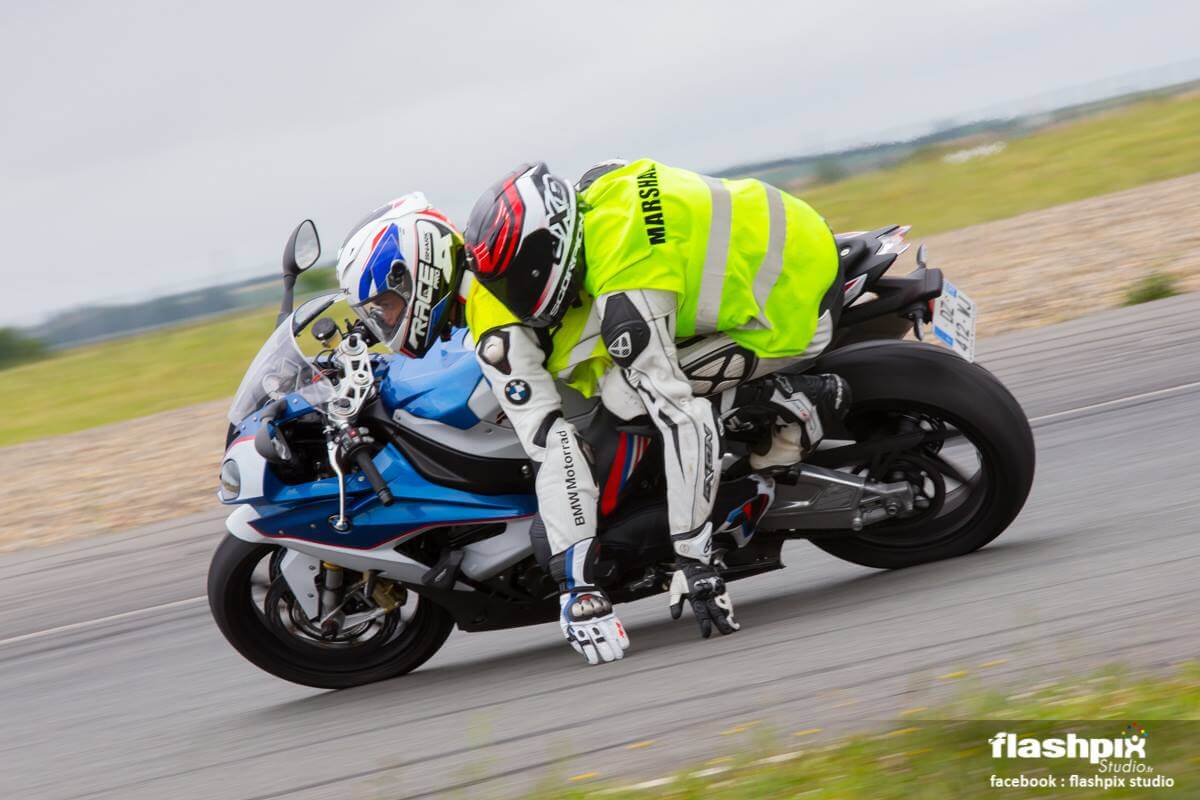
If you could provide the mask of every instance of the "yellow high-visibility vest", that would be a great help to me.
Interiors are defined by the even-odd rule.
[[[546,367],[588,395],[611,362],[601,341],[591,297],[622,290],[653,289],[674,292],[679,300],[677,336],[683,338],[720,331],[761,357],[786,357],[804,352],[817,329],[819,304],[838,272],[838,255],[833,236],[824,220],[804,202],[762,181],[717,179],[643,159],[601,175],[581,193],[586,271],[580,305],[570,309],[552,336],[553,348]],[[468,294],[467,321],[476,340],[489,329],[519,322],[477,281]]]

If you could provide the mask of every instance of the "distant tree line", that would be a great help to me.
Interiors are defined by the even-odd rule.
[[[12,328],[0,328],[0,369],[6,369],[36,359],[45,353],[47,348],[41,341]]]
[[[28,342],[40,342],[48,348],[60,348],[153,328],[172,325],[203,316],[271,305],[278,302],[281,286],[279,277],[267,275],[232,283],[204,288],[131,303],[82,306],[55,313],[53,325],[10,330],[24,345],[4,345],[15,352],[29,353]],[[300,297],[337,289],[333,266],[327,265],[308,270],[298,279],[296,291]]]
[[[217,286],[140,302],[115,305],[82,306],[55,314],[53,325],[46,328],[44,338],[49,345],[58,347],[90,341],[123,333],[175,323],[191,318],[238,309],[249,305],[264,304],[268,299],[239,286]]]
[[[336,290],[338,286],[334,266],[329,266],[311,268],[301,274],[297,282],[296,290],[298,294],[313,294]]]

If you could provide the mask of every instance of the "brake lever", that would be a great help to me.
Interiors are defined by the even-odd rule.
[[[339,462],[337,438],[332,435],[332,431],[327,431],[327,452],[331,466],[337,477],[338,481],[339,511],[337,516],[329,519],[331,526],[339,532],[347,532],[352,525],[346,515],[346,495],[345,476]]]
[[[368,348],[380,343],[373,333],[363,322],[359,321],[351,322],[347,319],[346,324],[346,336],[355,335],[359,336]]]
[[[340,438],[337,434],[351,426],[373,391],[375,384],[368,339],[352,328],[337,346],[336,352],[343,376],[336,389],[336,395],[327,405],[326,415],[330,423],[326,430],[328,456],[330,464],[338,479],[339,515],[330,518],[330,523],[335,530],[344,532],[350,529],[351,523],[346,514],[346,475],[339,460]],[[380,496],[385,505],[390,504],[390,492],[386,499]],[[373,485],[379,495],[379,489]]]

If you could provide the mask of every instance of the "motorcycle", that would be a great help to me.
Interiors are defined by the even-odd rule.
[[[232,403],[218,496],[234,508],[210,566],[207,589],[212,616],[228,642],[253,664],[285,680],[320,688],[343,688],[399,676],[419,667],[439,650],[455,626],[468,633],[548,622],[558,617],[558,587],[535,558],[529,530],[538,523],[533,469],[480,372],[466,331],[458,330],[420,361],[372,352],[370,335],[360,323],[336,320],[338,293],[312,298],[292,311],[295,278],[318,261],[320,244],[315,227],[307,219],[291,234],[284,252],[284,295],[277,328],[252,362]],[[802,463],[773,472],[774,498],[757,493],[744,456],[769,434],[770,421],[726,431],[726,464],[713,518],[724,580],[737,580],[784,567],[780,553],[785,540],[801,538],[842,559],[873,568],[895,569],[971,553],[997,537],[1018,516],[1033,482],[1035,455],[1029,423],[1017,401],[991,373],[974,362],[975,305],[918,252],[916,271],[901,277],[885,274],[908,245],[904,226],[839,235],[841,297],[830,344],[809,370],[839,374],[850,383],[853,399],[847,414]],[[667,532],[661,449],[653,425],[622,422],[593,400],[564,389],[565,412],[595,453],[594,471],[601,493],[597,581],[617,604],[665,591],[673,555]],[[904,339],[910,330],[920,341],[929,327],[939,345]]]

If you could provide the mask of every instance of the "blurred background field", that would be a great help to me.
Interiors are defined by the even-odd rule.
[[[973,296],[980,308],[980,336],[1056,322],[1114,306],[1200,289],[1200,96],[1194,83],[1013,120],[987,121],[910,141],[725,170],[724,175],[754,175],[786,187],[812,203],[839,230],[867,229],[891,223],[913,224],[913,238],[928,243],[930,262]],[[24,523],[0,526],[0,552],[214,510],[212,495],[229,401],[250,361],[274,326],[279,278],[266,273],[231,284],[175,294],[165,300],[65,312],[62,325],[0,330],[0,402],[21,411],[0,419],[0,498]],[[306,274],[300,292],[309,295],[332,287],[331,250],[344,231],[324,229],[325,265]],[[53,480],[65,462],[75,465],[71,482]],[[896,268],[911,269],[911,251]]]
[[[977,133],[920,149],[896,165],[817,186],[811,176],[786,186],[815,206],[837,230],[867,229],[894,222],[912,224],[914,237],[943,233],[1200,172],[1200,93],[1189,90],[1157,95],[1080,117],[1073,115],[1012,139]],[[274,313],[269,307],[240,311],[58,351],[0,373],[0,403],[23,407],[23,413],[0,420],[0,446],[75,431],[232,395],[247,364],[273,326]],[[1059,319],[1121,302],[1116,288],[1135,285],[1141,276],[1128,257],[1109,262],[1098,258],[1057,265],[1060,275],[1045,272],[1021,286],[1011,300],[1025,311],[1018,318],[997,317],[985,303],[981,320],[984,333]],[[951,277],[970,291],[976,282],[1008,282],[1014,265],[992,246],[993,230],[979,229],[932,252]],[[1115,288],[1103,300],[1066,309],[1047,303],[1039,310],[1036,300],[1064,292],[1060,279],[1090,275],[1095,281]],[[1172,272],[1176,254],[1169,239],[1135,232],[1128,246],[1167,270],[1160,279],[1171,286],[1190,275],[1190,267]],[[1200,227],[1197,208],[1172,198],[1154,209],[1166,227]],[[1095,238],[1081,227],[1072,231],[1071,211],[1055,222],[1052,240],[1066,237],[1085,244]],[[1145,205],[1145,197],[1132,197],[1106,211],[1114,225]],[[308,277],[305,288],[314,291],[332,284],[328,266]],[[271,297],[278,284],[270,277],[257,281],[255,297]],[[327,241],[339,239],[342,231],[324,231]]]
[[[0,444],[8,444],[73,431],[230,396],[237,386],[251,358],[274,327],[274,313],[261,309],[216,319],[59,351],[45,359],[6,370],[0,383],[0,402],[23,403],[25,411],[0,423]]]
[[[1122,108],[1103,111],[1094,117],[1064,122],[1032,134],[1009,139],[985,135],[929,147],[894,168],[855,176],[828,186],[790,186],[823,214],[835,230],[869,228],[902,216],[916,235],[927,235],[986,222],[1200,171],[1200,93],[1191,92],[1177,96],[1157,97]],[[991,153],[988,145],[1001,147]]]

